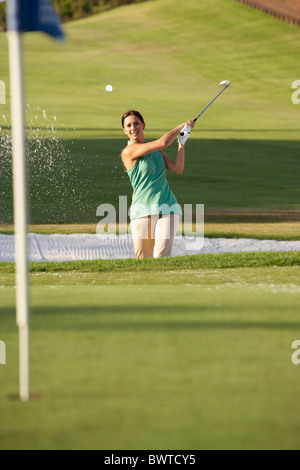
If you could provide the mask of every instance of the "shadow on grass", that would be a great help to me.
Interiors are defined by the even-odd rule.
[[[236,315],[242,314],[245,310],[242,306],[228,306],[223,307],[213,306],[208,307],[194,306],[135,306],[122,305],[118,306],[80,306],[74,307],[70,306],[62,307],[40,307],[33,309],[33,314],[31,320],[31,328],[35,331],[43,330],[52,331],[122,331],[189,330],[252,330],[260,329],[274,331],[294,331],[300,328],[300,322],[254,321],[220,320],[219,316]],[[5,323],[11,322],[15,315],[15,308],[0,308],[0,315]],[[278,311],[279,314],[282,310],[282,306],[276,307],[272,304],[272,312]],[[190,320],[179,319],[188,315],[194,315]],[[199,320],[195,320],[195,314],[199,314]],[[253,307],[246,310],[253,312]],[[205,314],[206,318],[200,317]],[[209,320],[206,316],[211,315]]]
[[[276,140],[214,139],[194,138],[189,139],[186,150],[186,163],[183,175],[166,174],[170,185],[180,204],[204,204],[206,213],[215,208],[220,208],[217,214],[211,216],[210,221],[219,221],[223,209],[264,209],[280,211],[288,210],[299,211],[300,141]],[[131,203],[132,191],[128,176],[123,167],[119,154],[126,145],[126,140],[122,138],[62,140],[52,148],[50,139],[42,144],[47,147],[46,153],[33,143],[29,161],[30,203],[30,224],[70,224],[87,223],[96,224],[100,221],[96,214],[98,206],[102,204],[112,204],[118,213],[120,196],[128,196],[128,210]],[[1,157],[1,183],[0,194],[1,200],[0,223],[10,225],[13,221],[13,210],[11,156],[9,152]],[[167,151],[171,158],[176,158],[178,144],[174,143]],[[295,214],[291,214],[292,220],[295,220]]]

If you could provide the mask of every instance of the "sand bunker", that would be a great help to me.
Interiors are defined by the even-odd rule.
[[[58,262],[82,260],[111,259],[119,259],[134,258],[134,253],[132,239],[130,234],[120,236],[110,235],[97,235],[81,234],[63,235],[59,234],[51,235],[29,234],[29,260],[39,262],[45,261]],[[214,239],[191,237],[176,237],[174,243],[172,256],[180,256],[200,254],[207,254],[230,253],[278,251],[300,251],[300,241],[282,241],[266,240],[244,239],[228,239],[218,238]],[[0,262],[15,262],[15,237],[12,235],[0,235]]]

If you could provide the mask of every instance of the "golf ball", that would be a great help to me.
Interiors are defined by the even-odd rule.
[[[106,91],[108,92],[112,92],[113,91],[113,87],[111,85],[107,85],[106,87]]]

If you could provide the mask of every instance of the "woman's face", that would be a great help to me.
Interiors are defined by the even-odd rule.
[[[143,132],[145,128],[145,123],[142,123],[142,122],[138,117],[134,115],[129,115],[124,121],[124,125],[123,129],[129,140],[136,143],[144,143],[144,134]]]

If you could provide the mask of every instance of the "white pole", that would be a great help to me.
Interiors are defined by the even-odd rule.
[[[19,329],[20,384],[20,401],[27,401],[29,397],[29,295],[27,245],[27,182],[25,148],[25,136],[23,66],[22,35],[16,31],[8,31],[10,66],[11,103],[12,119],[13,153],[13,175],[14,197],[15,241],[16,281],[17,296],[16,300],[17,322]]]

